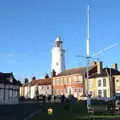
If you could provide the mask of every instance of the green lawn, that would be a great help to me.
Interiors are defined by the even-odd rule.
[[[81,116],[77,115],[79,116],[75,116],[74,120],[90,120],[88,119],[93,120],[91,119],[96,120],[94,119],[99,120],[120,120],[120,115],[93,115]]]
[[[119,118],[119,119],[116,120],[119,120],[120,120],[120,117],[120,115],[103,115],[103,113],[100,115],[88,115],[86,107],[86,104],[84,103],[79,103],[75,104],[43,104],[41,109],[41,113],[40,111],[39,115],[34,116],[32,120],[104,120],[102,119],[107,120],[115,120],[117,119],[115,118]],[[48,115],[48,111],[47,111],[50,106],[53,110],[53,115]]]
[[[81,106],[81,104],[73,104],[75,105],[69,104],[46,104],[42,105],[42,108],[40,114],[32,118],[34,119],[31,120],[74,120],[74,119],[76,115],[80,115],[81,116],[87,114],[86,104],[85,106],[84,102]],[[50,106],[53,110],[53,115],[48,115],[48,112],[47,111]]]

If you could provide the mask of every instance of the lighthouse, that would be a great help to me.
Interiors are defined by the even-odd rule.
[[[57,75],[62,72],[64,71],[65,67],[65,59],[64,55],[65,51],[62,46],[63,41],[62,41],[60,37],[56,37],[55,42],[54,40],[54,45],[52,49],[52,64],[51,68],[53,72],[53,69],[56,73],[56,75]]]

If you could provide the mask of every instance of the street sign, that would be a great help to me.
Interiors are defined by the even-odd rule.
[[[53,110],[50,106],[48,109],[48,115],[52,115],[53,114]]]

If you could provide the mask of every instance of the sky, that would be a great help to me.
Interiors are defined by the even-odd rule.
[[[90,7],[90,48],[91,56],[98,51],[102,49],[120,42],[120,0],[0,0],[0,60],[0,71],[3,72],[13,72],[13,73],[17,79],[22,80],[26,77],[31,78],[32,76],[36,76],[36,78],[43,78],[46,73],[51,73],[51,50],[53,46],[54,41],[57,36],[60,36],[63,41],[63,45],[66,51],[65,54],[65,58],[66,68],[73,68],[87,65],[85,58],[77,57],[75,56],[80,55],[85,56],[86,54],[87,25],[87,6],[89,3]],[[120,64],[120,45],[101,53],[100,55],[96,56],[100,60],[104,62],[104,67],[111,66],[114,62]]]

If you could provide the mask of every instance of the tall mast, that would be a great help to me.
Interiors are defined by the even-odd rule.
[[[88,4],[87,17],[87,35],[86,48],[87,57],[90,57],[90,6]]]
[[[90,54],[90,7],[88,4],[87,17],[87,35],[86,48],[86,52],[87,66],[87,72],[86,70],[87,76],[87,82],[86,80],[87,84],[87,92],[86,90],[87,96],[87,106],[89,112],[89,108],[91,105],[91,98],[89,97],[91,97],[89,89],[89,83],[90,85],[89,76],[89,68]]]

